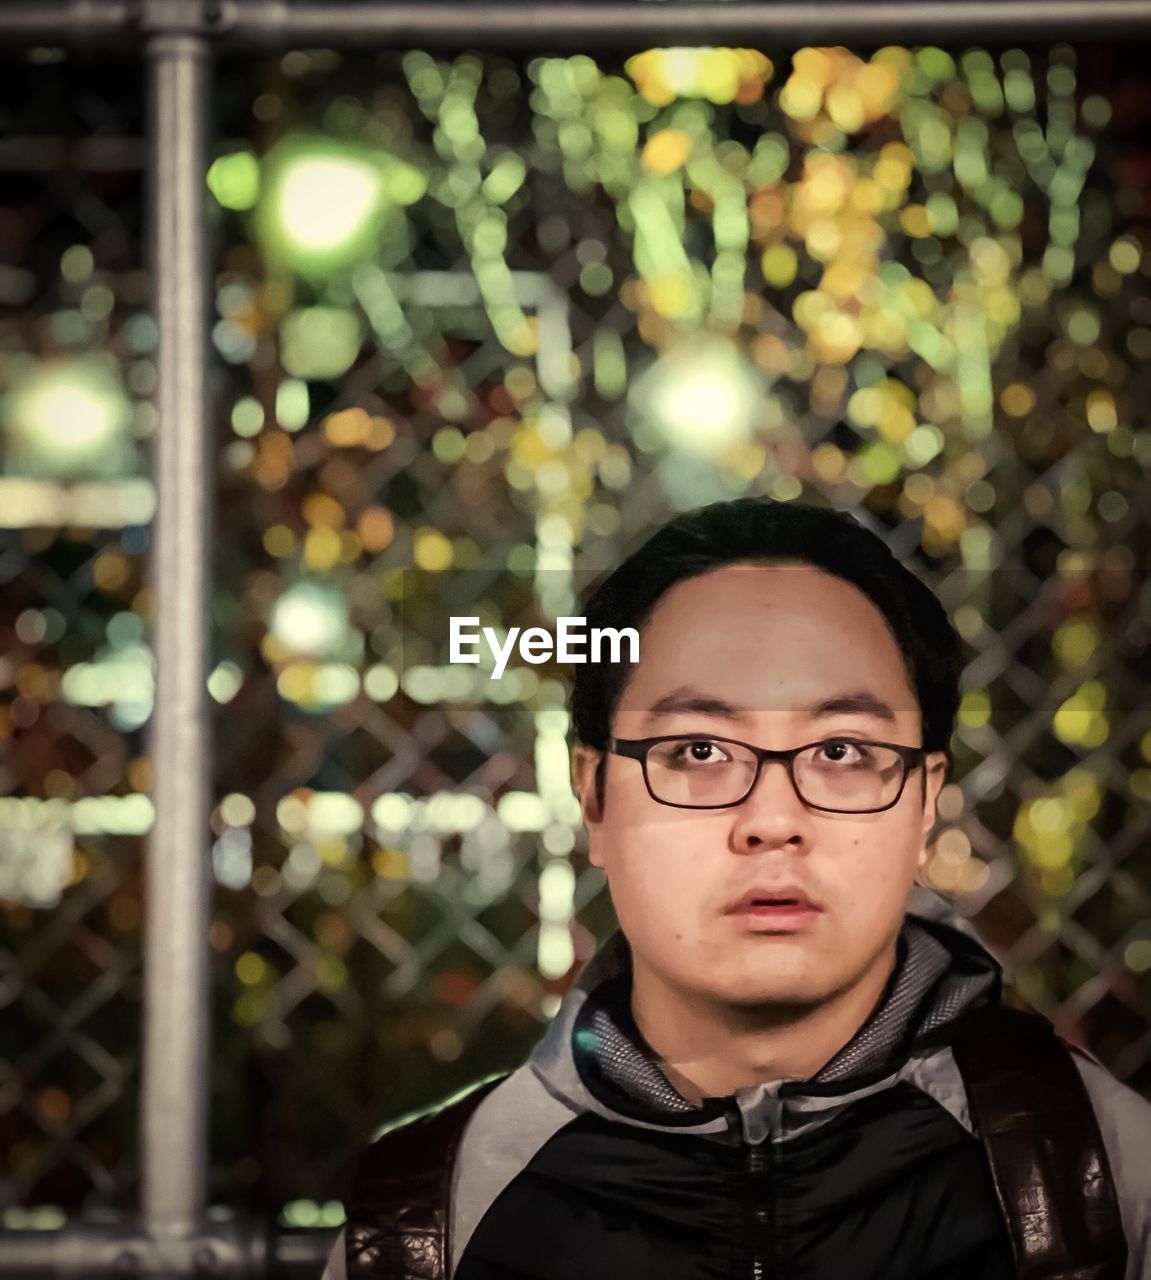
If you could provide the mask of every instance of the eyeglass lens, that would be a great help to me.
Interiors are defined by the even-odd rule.
[[[647,755],[647,782],[658,801],[681,806],[716,807],[738,803],[750,792],[758,766],[754,753],[737,744],[687,737],[653,744]],[[899,752],[883,746],[829,739],[798,754],[794,763],[795,784],[802,799],[813,806],[848,811],[878,809],[893,802],[903,781],[903,761]]]

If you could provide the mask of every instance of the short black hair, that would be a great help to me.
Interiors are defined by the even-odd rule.
[[[675,584],[725,565],[767,559],[808,563],[848,581],[865,593],[884,615],[903,654],[905,668],[920,705],[923,749],[944,752],[951,762],[950,742],[958,709],[963,661],[961,642],[942,605],[930,588],[895,556],[883,540],[847,511],[758,496],[717,502],[681,515],[663,526],[594,588],[583,604],[588,627],[642,627],[660,598]],[[574,731],[581,743],[605,751],[611,735],[611,723],[632,667],[628,662],[577,664],[570,698]]]

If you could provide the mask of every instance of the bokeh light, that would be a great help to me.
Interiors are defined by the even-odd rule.
[[[105,363],[90,358],[48,362],[32,366],[10,391],[5,414],[5,469],[12,474],[43,476],[107,476],[120,474],[130,467],[134,455],[126,438],[130,407],[121,381]]]
[[[320,274],[368,256],[382,234],[398,234],[404,223],[396,210],[417,200],[425,188],[425,177],[414,167],[384,153],[339,144],[336,140],[292,137],[267,156],[258,209],[259,227],[268,250],[302,272]]]
[[[219,1016],[214,1084],[229,1120],[212,1135],[215,1186],[304,1223],[335,1222],[330,1161],[369,1120],[428,1103],[523,1054],[612,920],[602,882],[586,862],[570,778],[566,672],[546,666],[490,672],[448,665],[435,622],[446,608],[500,629],[578,612],[578,591],[675,511],[746,493],[852,509],[939,590],[968,648],[950,781],[925,871],[1011,962],[1013,984],[1140,1088],[1150,1088],[1151,936],[1144,829],[1151,788],[1146,605],[1151,219],[1146,71],[1121,47],[924,47],[645,50],[631,58],[295,49],[218,82],[219,149],[209,170],[216,517],[210,694],[215,734],[211,941]],[[133,979],[146,909],[135,860],[154,816],[144,729],[155,687],[149,644],[156,601],[146,575],[155,495],[140,463],[159,431],[152,283],[142,267],[140,173],[66,172],[24,175],[43,194],[10,215],[0,367],[6,437],[0,494],[9,636],[0,668],[0,733],[11,745],[12,794],[0,799],[0,909],[15,952],[34,951],[57,907],[85,922],[35,978],[60,1008],[96,965],[113,996],[83,1031],[132,1066]],[[95,1117],[79,1163],[16,1107],[6,1175],[69,1204],[108,1194],[83,1171],[115,1167],[131,1183],[130,1136],[117,1109]],[[58,1125],[83,1110],[86,1084],[60,1053],[26,1090]],[[99,377],[20,404],[27,388],[82,365]],[[53,75],[33,65],[23,99],[38,111]],[[75,60],[58,83],[93,73]]]
[[[347,635],[347,602],[338,589],[311,583],[299,583],[287,589],[276,602],[270,618],[270,634],[283,650],[294,655],[321,657],[337,652]]]
[[[658,436],[674,449],[713,456],[753,435],[764,396],[764,379],[731,343],[720,340],[707,343],[687,343],[662,355],[633,385],[632,400],[639,414],[651,424]]]

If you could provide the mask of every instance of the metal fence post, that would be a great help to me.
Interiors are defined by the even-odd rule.
[[[141,1132],[143,1170],[141,1207],[146,1230],[154,1236],[179,1237],[194,1233],[203,1217],[206,1193],[208,1064],[209,782],[209,732],[206,693],[210,606],[210,538],[212,481],[206,389],[207,271],[204,182],[209,57],[206,40],[193,30],[158,30],[148,42],[151,147],[150,184],[156,308],[160,334],[154,471],[158,497],[152,560],[156,689],[150,733],[155,821],[146,852],[143,1078]]]
[[[369,0],[203,0],[203,19],[219,48],[265,52],[318,45],[506,49],[559,52],[596,49],[625,50],[661,44],[774,43],[778,44],[979,41],[982,46],[1025,40],[1145,38],[1151,19],[1151,0],[895,0],[738,0],[676,0],[675,4],[633,0]],[[33,0],[24,4],[0,3],[0,44],[118,44],[135,47],[133,35],[139,9],[182,9],[185,0]]]

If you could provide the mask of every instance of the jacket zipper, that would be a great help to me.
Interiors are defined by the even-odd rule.
[[[766,1264],[764,1254],[764,1244],[765,1228],[769,1220],[769,1214],[762,1186],[767,1163],[765,1151],[769,1138],[758,1144],[749,1144],[746,1165],[750,1185],[752,1209],[752,1229],[751,1270],[752,1280],[764,1280],[766,1273]]]
[[[752,1280],[765,1280],[770,1273],[770,1260],[777,1255],[776,1240],[777,1229],[775,1208],[778,1185],[779,1142],[784,1128],[784,1111],[782,1099],[776,1096],[764,1131],[758,1142],[748,1141],[738,1105],[733,1118],[743,1128],[746,1153],[744,1164],[749,1192],[750,1226],[750,1255]]]

